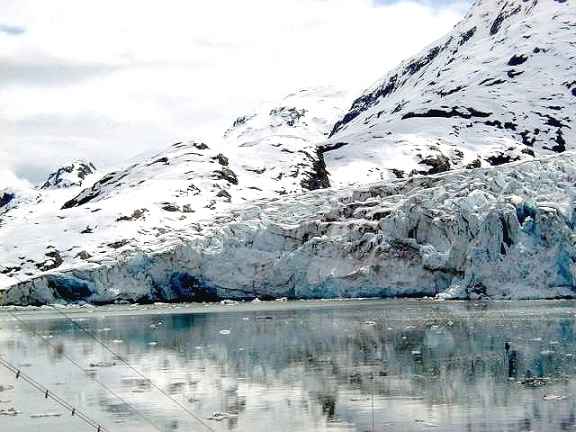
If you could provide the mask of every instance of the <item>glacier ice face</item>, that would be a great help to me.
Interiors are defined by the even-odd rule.
[[[157,237],[153,252],[119,255],[115,260],[48,273],[11,287],[5,292],[4,302],[17,304],[39,304],[61,300],[70,301],[110,302],[120,300],[139,301],[230,298],[325,298],[338,297],[439,296],[443,298],[547,298],[572,297],[576,292],[576,255],[574,229],[574,182],[576,178],[576,155],[568,151],[563,155],[495,167],[458,171],[357,187],[318,190],[299,195],[260,200],[247,205],[232,206],[211,219],[196,222],[185,238],[172,231]]]
[[[334,185],[368,182],[425,173],[435,173],[458,168],[488,166],[529,159],[540,154],[552,154],[575,148],[576,129],[571,125],[576,114],[575,46],[576,42],[576,10],[570,1],[478,0],[470,12],[450,33],[415,56],[405,61],[357,98],[350,109],[335,125],[327,148],[334,149],[325,153],[326,163]]]

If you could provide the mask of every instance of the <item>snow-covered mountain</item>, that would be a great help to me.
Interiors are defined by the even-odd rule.
[[[86,186],[97,179],[99,174],[94,165],[90,162],[79,160],[71,162],[60,167],[49,175],[47,179],[41,186],[34,188],[22,186],[5,188],[0,188],[0,216],[5,216],[5,219],[10,219],[7,215],[9,211],[31,204],[34,205],[34,209],[27,209],[31,212],[35,213],[41,211],[39,205],[49,201],[48,208],[57,205],[49,199],[50,196],[59,197],[72,193],[77,192],[82,185]],[[0,227],[2,224],[2,219],[0,219]]]
[[[166,248],[197,231],[201,221],[211,221],[219,212],[261,198],[276,198],[330,186],[318,145],[326,139],[333,124],[349,101],[344,93],[326,88],[296,92],[275,104],[267,104],[255,112],[238,118],[220,142],[207,144],[199,140],[190,140],[174,144],[164,151],[154,155],[145,156],[111,172],[94,174],[94,166],[88,162],[76,162],[62,167],[55,171],[42,186],[34,189],[0,191],[0,286],[10,286],[49,271],[59,272],[85,265],[99,265],[122,259],[135,253],[150,253]]]
[[[195,300],[286,296],[297,298],[372,296],[439,295],[448,298],[546,298],[576,296],[575,192],[576,152],[566,151],[574,148],[576,15],[569,1],[481,0],[449,35],[398,67],[349,106],[347,94],[326,88],[305,90],[238,118],[218,143],[195,139],[176,143],[158,154],[141,157],[111,172],[99,173],[87,161],[60,168],[40,188],[19,190],[0,190],[0,294],[8,304],[38,304],[57,301],[111,302],[116,301]]]
[[[351,108],[334,126],[327,148],[333,148],[324,156],[335,185],[402,177],[412,174],[438,173],[451,169],[495,165],[545,154],[553,154],[576,148],[576,129],[573,124],[576,113],[576,9],[572,1],[544,0],[477,0],[469,13],[450,33],[415,56],[405,61],[356,99]]]
[[[94,184],[63,205],[64,209],[76,207],[129,193],[133,202],[156,201],[163,208],[181,209],[186,207],[188,213],[208,213],[204,209],[214,210],[221,203],[240,203],[260,198],[297,193],[331,186],[317,146],[324,142],[334,122],[342,112],[342,108],[348,100],[345,93],[328,88],[319,88],[291,94],[276,104],[267,104],[255,112],[239,117],[224,135],[223,141],[209,145],[197,140],[176,143],[163,152],[133,163],[123,169],[108,173]]]
[[[351,102],[350,94],[326,86],[312,89],[302,90],[289,95],[278,103],[266,105],[254,113],[239,117],[225,134],[224,149],[239,172],[245,172],[247,177],[254,177],[254,186],[265,191],[270,189],[279,194],[294,193],[328,187],[330,183],[323,159],[319,153],[319,145],[324,143],[334,123],[343,114],[345,106]],[[261,197],[271,196],[266,191]]]
[[[81,186],[87,178],[96,173],[96,167],[91,162],[79,160],[78,161],[74,161],[61,167],[56,171],[50,174],[47,180],[39,189],[47,189],[68,188],[74,186]]]

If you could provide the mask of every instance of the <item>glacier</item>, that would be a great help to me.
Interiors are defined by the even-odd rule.
[[[345,297],[435,296],[445,299],[498,299],[569,298],[576,293],[576,247],[574,204],[576,173],[576,154],[571,153],[494,167],[464,170],[349,188],[323,189],[287,197],[258,200],[248,205],[233,207],[208,220],[198,221],[194,230],[187,231],[187,238],[167,232],[152,253],[132,253],[108,263],[91,264],[40,276],[12,286],[4,292],[5,304],[42,304],[63,301],[87,301],[95,304],[122,301],[154,301],[274,298],[284,297],[303,299]]]

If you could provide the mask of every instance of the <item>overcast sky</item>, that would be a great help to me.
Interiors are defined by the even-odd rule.
[[[0,184],[0,188],[18,177],[37,183],[61,163],[78,158],[90,159],[102,168],[139,153],[166,147],[176,141],[191,137],[205,138],[208,142],[221,134],[239,114],[250,111],[262,102],[276,99],[298,89],[327,84],[360,92],[403,59],[415,53],[448,31],[466,12],[470,0],[76,0],[0,0]]]

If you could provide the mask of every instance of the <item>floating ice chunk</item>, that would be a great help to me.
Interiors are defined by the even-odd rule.
[[[91,363],[88,365],[92,368],[103,368],[112,367],[116,365],[116,363],[114,362],[105,362],[104,361],[100,362]]]
[[[29,417],[33,418],[49,418],[60,417],[63,415],[60,413],[44,413],[40,414],[34,414]]]
[[[4,409],[0,409],[0,416],[16,416],[21,413],[15,409],[11,407],[11,408]]]
[[[560,395],[548,394],[549,395],[544,395],[543,399],[547,401],[559,401],[564,400],[568,397]]]
[[[214,412],[211,417],[208,418],[208,420],[218,421],[222,421],[230,418],[234,418],[238,416],[237,415],[223,412]]]
[[[223,300],[219,303],[222,305],[229,306],[237,305],[238,303],[237,301],[231,300]]]
[[[432,423],[426,421],[422,419],[416,419],[415,422],[418,423],[419,423],[427,427],[440,427],[436,424]]]

